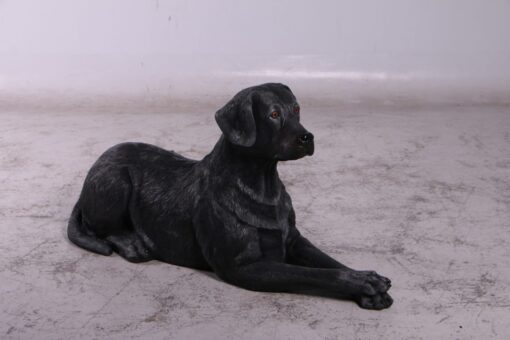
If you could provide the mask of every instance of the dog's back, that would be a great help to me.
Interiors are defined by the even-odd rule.
[[[177,174],[188,169],[198,161],[189,159],[172,151],[169,151],[151,144],[130,142],[126,142],[114,146],[105,151],[98,159],[89,171],[89,175],[94,172],[95,168],[100,168],[107,165],[124,166],[135,166],[141,169],[148,167],[162,170],[166,172],[171,171]]]

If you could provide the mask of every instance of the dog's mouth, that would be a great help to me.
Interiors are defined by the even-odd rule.
[[[307,145],[299,145],[297,149],[298,153],[297,151],[298,157],[296,158],[301,158],[307,156],[312,156],[314,152],[314,146],[313,144],[309,144]]]
[[[309,156],[313,155],[314,151],[314,144],[308,144],[304,145],[299,145],[299,148],[298,146],[300,153],[302,153],[304,157],[305,156],[309,155]]]
[[[312,156],[314,153],[314,145],[312,142],[311,144],[303,145],[298,145],[286,150],[282,150],[281,152],[277,152],[274,156],[273,158],[276,159],[284,161],[291,160],[296,160],[302,158],[306,156]]]
[[[314,151],[314,144],[312,144],[308,145],[305,149],[306,149],[306,154],[310,156],[313,155]]]

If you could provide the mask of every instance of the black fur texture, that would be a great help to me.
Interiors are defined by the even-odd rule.
[[[144,143],[122,143],[109,149],[94,163],[85,180],[81,194],[73,210],[68,227],[68,238],[77,245],[98,254],[109,255],[115,252],[130,262],[142,262],[154,259],[181,266],[214,271],[223,281],[255,291],[305,293],[354,300],[363,308],[380,310],[391,306],[392,299],[387,292],[391,285],[390,280],[372,271],[358,271],[348,268],[321,251],[299,233],[291,200],[277,173],[277,162],[296,159],[313,154],[314,148],[313,136],[300,123],[299,105],[290,89],[282,84],[268,83],[242,90],[217,112],[215,118],[223,133],[211,152],[200,161],[188,159],[174,152]]]

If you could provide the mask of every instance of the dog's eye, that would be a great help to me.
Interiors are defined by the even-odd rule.
[[[275,119],[279,117],[280,115],[281,114],[277,111],[273,111],[270,115],[271,118]]]
[[[299,113],[300,111],[300,107],[298,106],[294,106],[293,111],[295,113]]]

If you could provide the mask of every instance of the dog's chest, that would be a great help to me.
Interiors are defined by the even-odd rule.
[[[285,257],[285,241],[288,237],[289,233],[289,217],[291,209],[291,200],[283,189],[279,195],[268,198],[259,196],[245,190],[225,190],[217,193],[215,201],[219,206],[227,220],[231,221],[230,229],[233,234],[236,234],[248,244],[252,244],[256,249],[260,250],[260,255],[267,259],[280,260]],[[246,254],[253,254],[250,251]],[[257,243],[250,243],[254,241]]]
[[[244,224],[256,228],[285,231],[288,227],[288,218],[291,207],[289,201],[283,193],[271,198],[262,197],[243,191],[234,190],[224,192],[218,200],[230,213],[234,214],[237,219]]]
[[[289,232],[289,215],[290,209],[282,202],[275,205],[252,201],[249,207],[239,205],[235,210],[235,217],[238,222],[237,224],[240,229],[241,233],[248,235],[253,235],[258,241],[258,248],[262,257],[268,260],[282,260],[285,256],[285,245]]]

